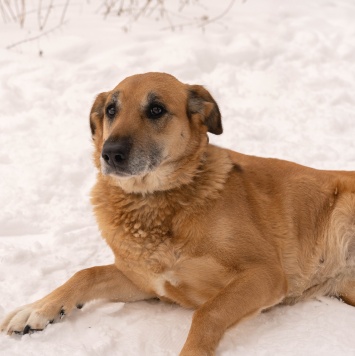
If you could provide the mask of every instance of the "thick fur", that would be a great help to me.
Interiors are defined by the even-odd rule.
[[[161,73],[148,73],[127,78],[111,91],[99,95],[91,110],[90,121],[95,149],[94,161],[98,169],[97,181],[92,191],[92,203],[102,235],[114,252],[115,264],[108,266],[95,267],[78,272],[66,283],[41,300],[23,307],[10,314],[3,322],[2,329],[9,333],[24,333],[44,328],[46,324],[90,300],[104,298],[122,301],[132,301],[157,297],[195,310],[189,335],[180,355],[213,355],[219,341],[227,328],[265,309],[280,303],[292,303],[319,295],[341,296],[348,304],[355,305],[355,173],[316,170],[285,161],[247,156],[208,144],[207,132],[218,134],[222,132],[220,112],[215,101],[205,88],[200,86],[183,84],[170,75]],[[109,167],[102,154],[105,142],[129,142],[130,150],[124,168]],[[151,119],[149,109],[157,102],[167,110],[161,117]],[[115,118],[106,117],[108,105],[115,106]]]

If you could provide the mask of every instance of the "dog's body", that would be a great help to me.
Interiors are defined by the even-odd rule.
[[[78,272],[69,281],[41,300],[23,307],[10,314],[3,323],[2,329],[10,333],[42,329],[51,321],[90,300],[104,298],[126,301],[132,301],[157,297],[196,309],[189,335],[181,355],[212,355],[226,328],[260,311],[280,303],[293,303],[308,297],[319,295],[341,296],[348,304],[355,305],[355,172],[320,171],[284,161],[247,156],[208,144],[207,131],[218,134],[222,132],[218,105],[203,87],[185,85],[167,74],[149,73],[127,78],[111,92],[98,95],[91,112],[91,126],[95,147],[94,161],[99,170],[97,182],[92,192],[92,200],[97,220],[103,236],[115,254],[115,265],[96,267]]]

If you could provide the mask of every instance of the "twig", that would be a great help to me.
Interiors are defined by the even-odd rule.
[[[111,11],[111,9],[115,6],[116,2],[115,0],[111,0],[111,2],[109,5],[107,0],[105,1],[106,11],[105,13],[104,16],[106,18]]]
[[[10,49],[15,47],[21,44],[35,40],[39,38],[47,35],[52,32],[53,32],[59,28],[63,25],[69,21],[65,21],[61,24],[59,24],[51,29],[41,33],[39,35],[28,38],[17,42],[10,45],[6,47],[6,49]]]
[[[19,17],[19,11],[18,4],[18,0],[14,0],[13,2],[14,4],[14,8],[16,9],[14,9],[16,14],[16,18],[18,21]]]
[[[145,4],[135,16],[134,19],[134,21],[137,21],[140,16],[143,15],[149,6],[152,0],[146,0],[146,3]]]
[[[158,2],[156,2],[156,4],[152,6],[147,16],[151,16],[154,11],[156,10],[159,5],[162,5]]]
[[[41,22],[41,12],[42,4],[42,0],[39,0],[37,15],[38,25],[39,29],[43,28],[42,27]]]
[[[65,16],[70,0],[67,0],[65,6],[64,4],[64,8],[63,10],[61,19],[60,24],[63,24]]]
[[[209,23],[214,22],[225,16],[231,9],[233,6],[235,2],[235,0],[232,0],[229,4],[227,8],[219,15],[209,20],[207,20],[202,24],[199,25],[199,27],[202,27]]]
[[[161,16],[163,19],[164,15],[170,25],[171,30],[174,31],[175,29],[175,27],[170,18],[169,13],[164,7],[165,6],[162,6],[161,11]]]
[[[182,23],[172,26],[175,28],[180,28],[180,29],[185,27],[192,26],[203,27],[207,25],[212,22],[216,22],[227,14],[233,6],[235,2],[235,0],[231,0],[231,1],[227,7],[222,13],[215,17],[209,20],[203,20],[203,22],[197,25],[196,26],[196,21],[186,22],[187,23]],[[160,29],[162,30],[172,29],[171,24],[169,27],[164,27]]]
[[[7,23],[7,15],[5,11],[5,8],[4,8],[2,3],[1,0],[0,1],[0,9],[3,19],[4,23]]]
[[[51,0],[50,4],[48,6],[46,14],[43,22],[40,27],[40,31],[41,29],[42,31],[45,26],[50,14],[52,8],[53,2],[53,0]]]
[[[117,15],[119,16],[123,13],[124,9],[124,0],[121,0],[119,10],[118,8]]]
[[[6,0],[5,3],[6,6],[8,10],[7,10],[10,15],[11,18],[12,16],[12,19],[15,23],[16,21],[16,16],[14,14],[10,4],[9,5],[9,0]]]
[[[21,28],[23,28],[25,20],[26,12],[26,5],[25,0],[21,0],[22,7],[21,12],[19,18],[19,20]]]

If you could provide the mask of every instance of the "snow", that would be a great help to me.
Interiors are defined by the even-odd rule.
[[[0,320],[12,309],[40,298],[65,281],[75,272],[86,267],[112,263],[113,255],[100,237],[90,206],[90,189],[96,179],[91,157],[92,148],[88,120],[89,110],[96,94],[111,89],[126,76],[140,72],[157,71],[169,72],[185,82],[206,85],[219,104],[224,118],[224,135],[210,138],[213,143],[245,153],[268,157],[278,157],[318,168],[352,170],[355,164],[355,4],[352,0],[322,1],[249,0],[245,2],[237,1],[227,16],[203,29],[192,26],[170,30],[162,30],[166,23],[147,17],[133,24],[128,18],[107,17],[104,21],[98,10],[100,1],[76,3],[69,7],[66,24],[45,36],[10,49],[6,47],[24,38],[36,35],[36,21],[30,18],[22,31],[15,23],[0,23],[0,261]],[[98,302],[89,304],[40,333],[18,337],[0,336],[0,355],[30,355],[176,355],[182,347],[190,326],[192,311],[173,305],[149,301],[127,304]],[[355,309],[335,299],[321,298],[304,302],[291,307],[277,307],[230,329],[219,345],[216,355],[355,355]],[[216,16],[229,2],[208,1],[206,7]],[[186,13],[196,17],[198,7],[186,8]]]

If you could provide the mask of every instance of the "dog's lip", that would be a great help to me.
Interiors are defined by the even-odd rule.
[[[114,171],[116,172],[112,172],[108,173],[108,175],[121,178],[126,178],[133,177],[134,175],[134,174],[126,172],[118,171]]]
[[[117,167],[108,166],[104,164],[104,165],[101,166],[101,173],[106,176],[110,176],[114,178],[125,178],[138,177],[142,177],[151,172],[159,165],[154,165],[147,167],[146,165],[143,169],[132,172],[132,171],[129,166],[127,167]]]
[[[125,170],[120,170],[116,168],[117,169],[112,169],[108,171],[103,171],[103,174],[106,175],[112,176],[115,177],[119,177],[121,178],[128,177],[126,178],[131,177],[135,175],[130,172],[124,171]]]
[[[144,172],[132,173],[132,172],[121,169],[115,168],[117,169],[113,169],[106,171],[101,172],[105,175],[112,176],[110,177],[117,178],[128,178],[140,176],[145,174],[146,172],[142,171]]]
[[[127,170],[123,167],[119,167],[115,166],[113,167],[108,165],[104,162],[101,162],[101,173],[106,176],[121,177],[130,177],[134,175],[129,171]]]

